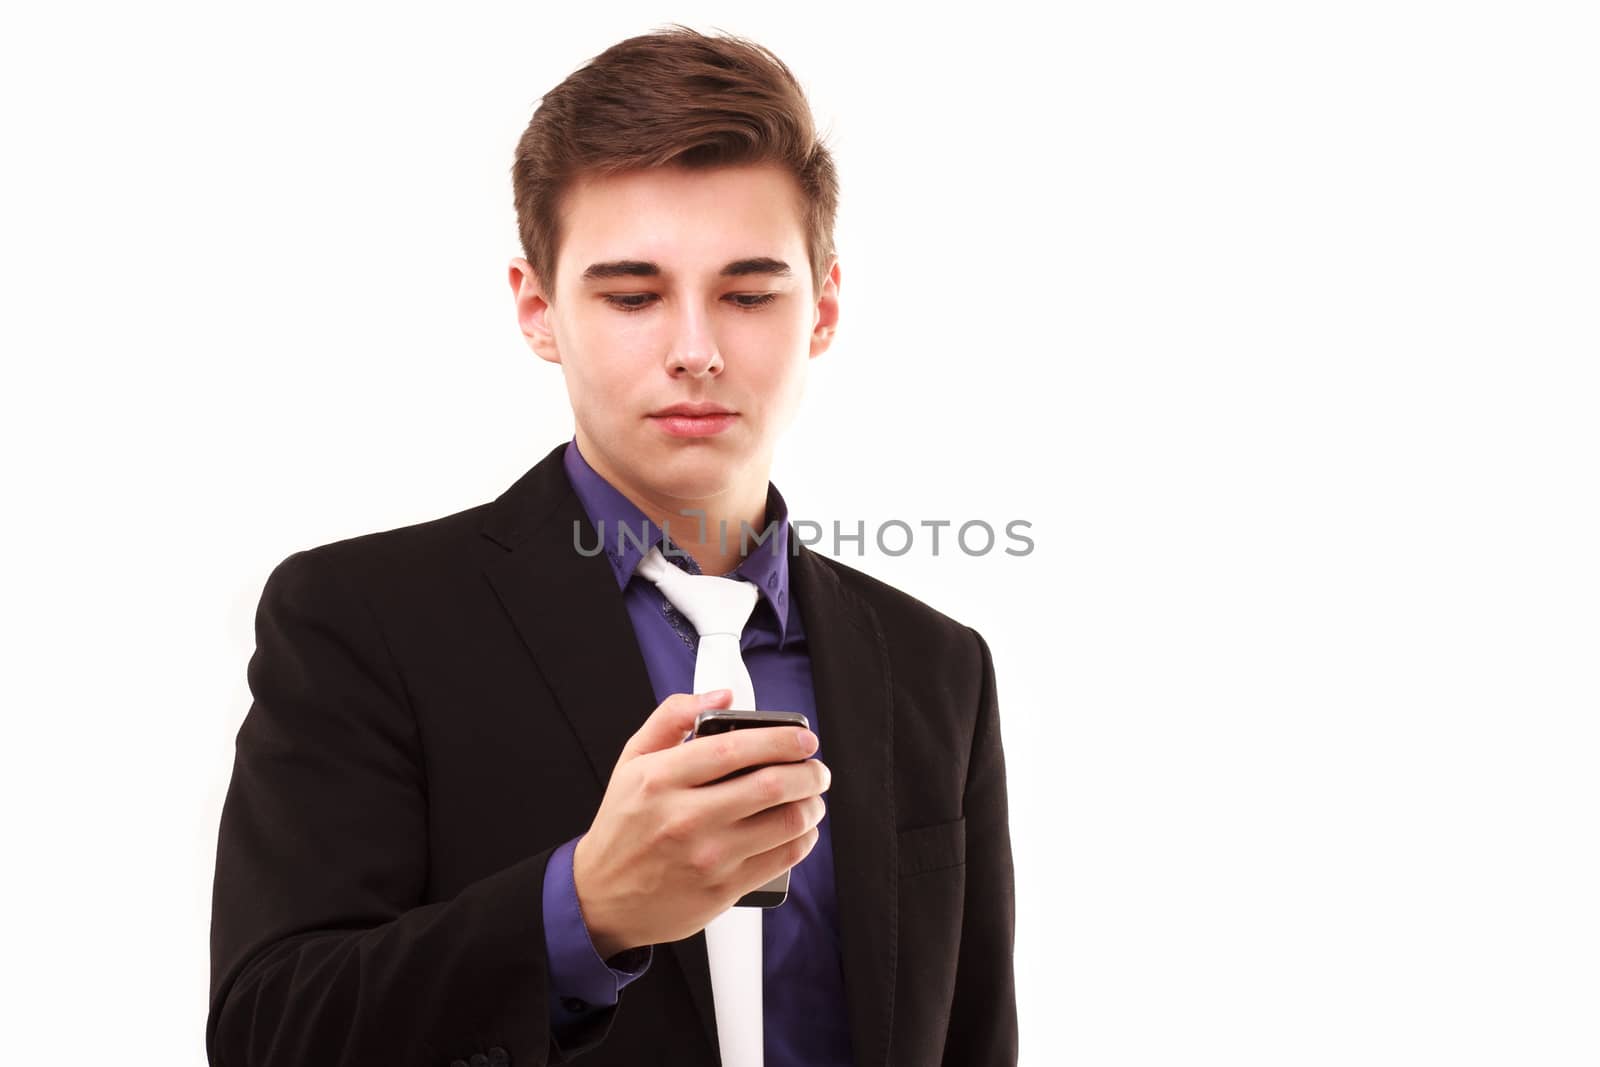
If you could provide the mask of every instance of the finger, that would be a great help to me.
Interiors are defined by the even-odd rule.
[[[817,750],[817,737],[806,728],[791,726],[768,726],[746,728],[694,739],[684,744],[672,756],[667,778],[670,784],[682,787],[705,786],[742,769],[776,763],[786,763],[804,759]]]
[[[813,827],[800,836],[782,843],[771,849],[750,858],[741,865],[735,884],[743,887],[743,892],[753,891],[797,865],[809,855],[819,839],[820,831]]]
[[[826,803],[818,796],[812,795],[759,812],[734,824],[727,839],[729,854],[741,861],[764,854],[817,828],[826,813]]]
[[[737,824],[771,808],[821,795],[831,783],[831,773],[820,760],[809,759],[763,767],[731,780],[697,788],[689,792],[696,805],[696,818],[708,826]]]
[[[670,696],[657,707],[624,746],[619,762],[650,753],[673,749],[682,744],[685,736],[693,729],[696,717],[703,710],[727,706],[732,700],[731,689],[719,689],[699,694],[676,693]]]
[[[749,818],[719,828],[716,833],[706,833],[694,842],[688,861],[704,877],[730,881],[744,877],[745,863],[805,834],[819,825],[826,812],[825,803],[818,797],[813,796],[766,810]]]

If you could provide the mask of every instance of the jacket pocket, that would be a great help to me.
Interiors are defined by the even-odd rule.
[[[966,846],[964,817],[948,822],[898,831],[898,854],[899,876],[903,879],[919,874],[965,864]]]

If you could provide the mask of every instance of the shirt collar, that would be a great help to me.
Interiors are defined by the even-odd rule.
[[[590,465],[579,452],[575,434],[564,451],[562,465],[590,520],[593,536],[598,537],[621,590],[625,589],[643,555],[665,541],[664,531]],[[780,649],[786,640],[789,616],[789,523],[786,502],[769,481],[765,520],[774,533],[758,546],[752,537],[747,554],[729,577],[737,576],[753,583],[770,606],[778,624]],[[693,575],[702,573],[696,561],[685,553],[668,553],[663,549],[664,557]],[[595,541],[585,537],[583,547],[588,552]],[[683,516],[685,524],[698,521],[694,515]],[[729,530],[730,544],[739,533]]]

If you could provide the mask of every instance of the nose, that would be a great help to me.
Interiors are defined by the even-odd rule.
[[[686,307],[677,325],[672,347],[668,355],[667,368],[670,376],[695,378],[719,375],[724,365],[707,314],[695,308]]]

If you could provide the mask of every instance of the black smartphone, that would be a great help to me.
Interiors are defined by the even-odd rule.
[[[731,709],[714,709],[701,712],[697,717],[694,728],[684,740],[724,733],[734,730],[780,726],[798,726],[809,729],[809,722],[804,713]],[[741,897],[733,906],[771,908],[783,904],[787,899],[790,872],[786,870],[774,879]],[[752,772],[764,765],[754,765],[733,772],[708,784],[714,784]]]

